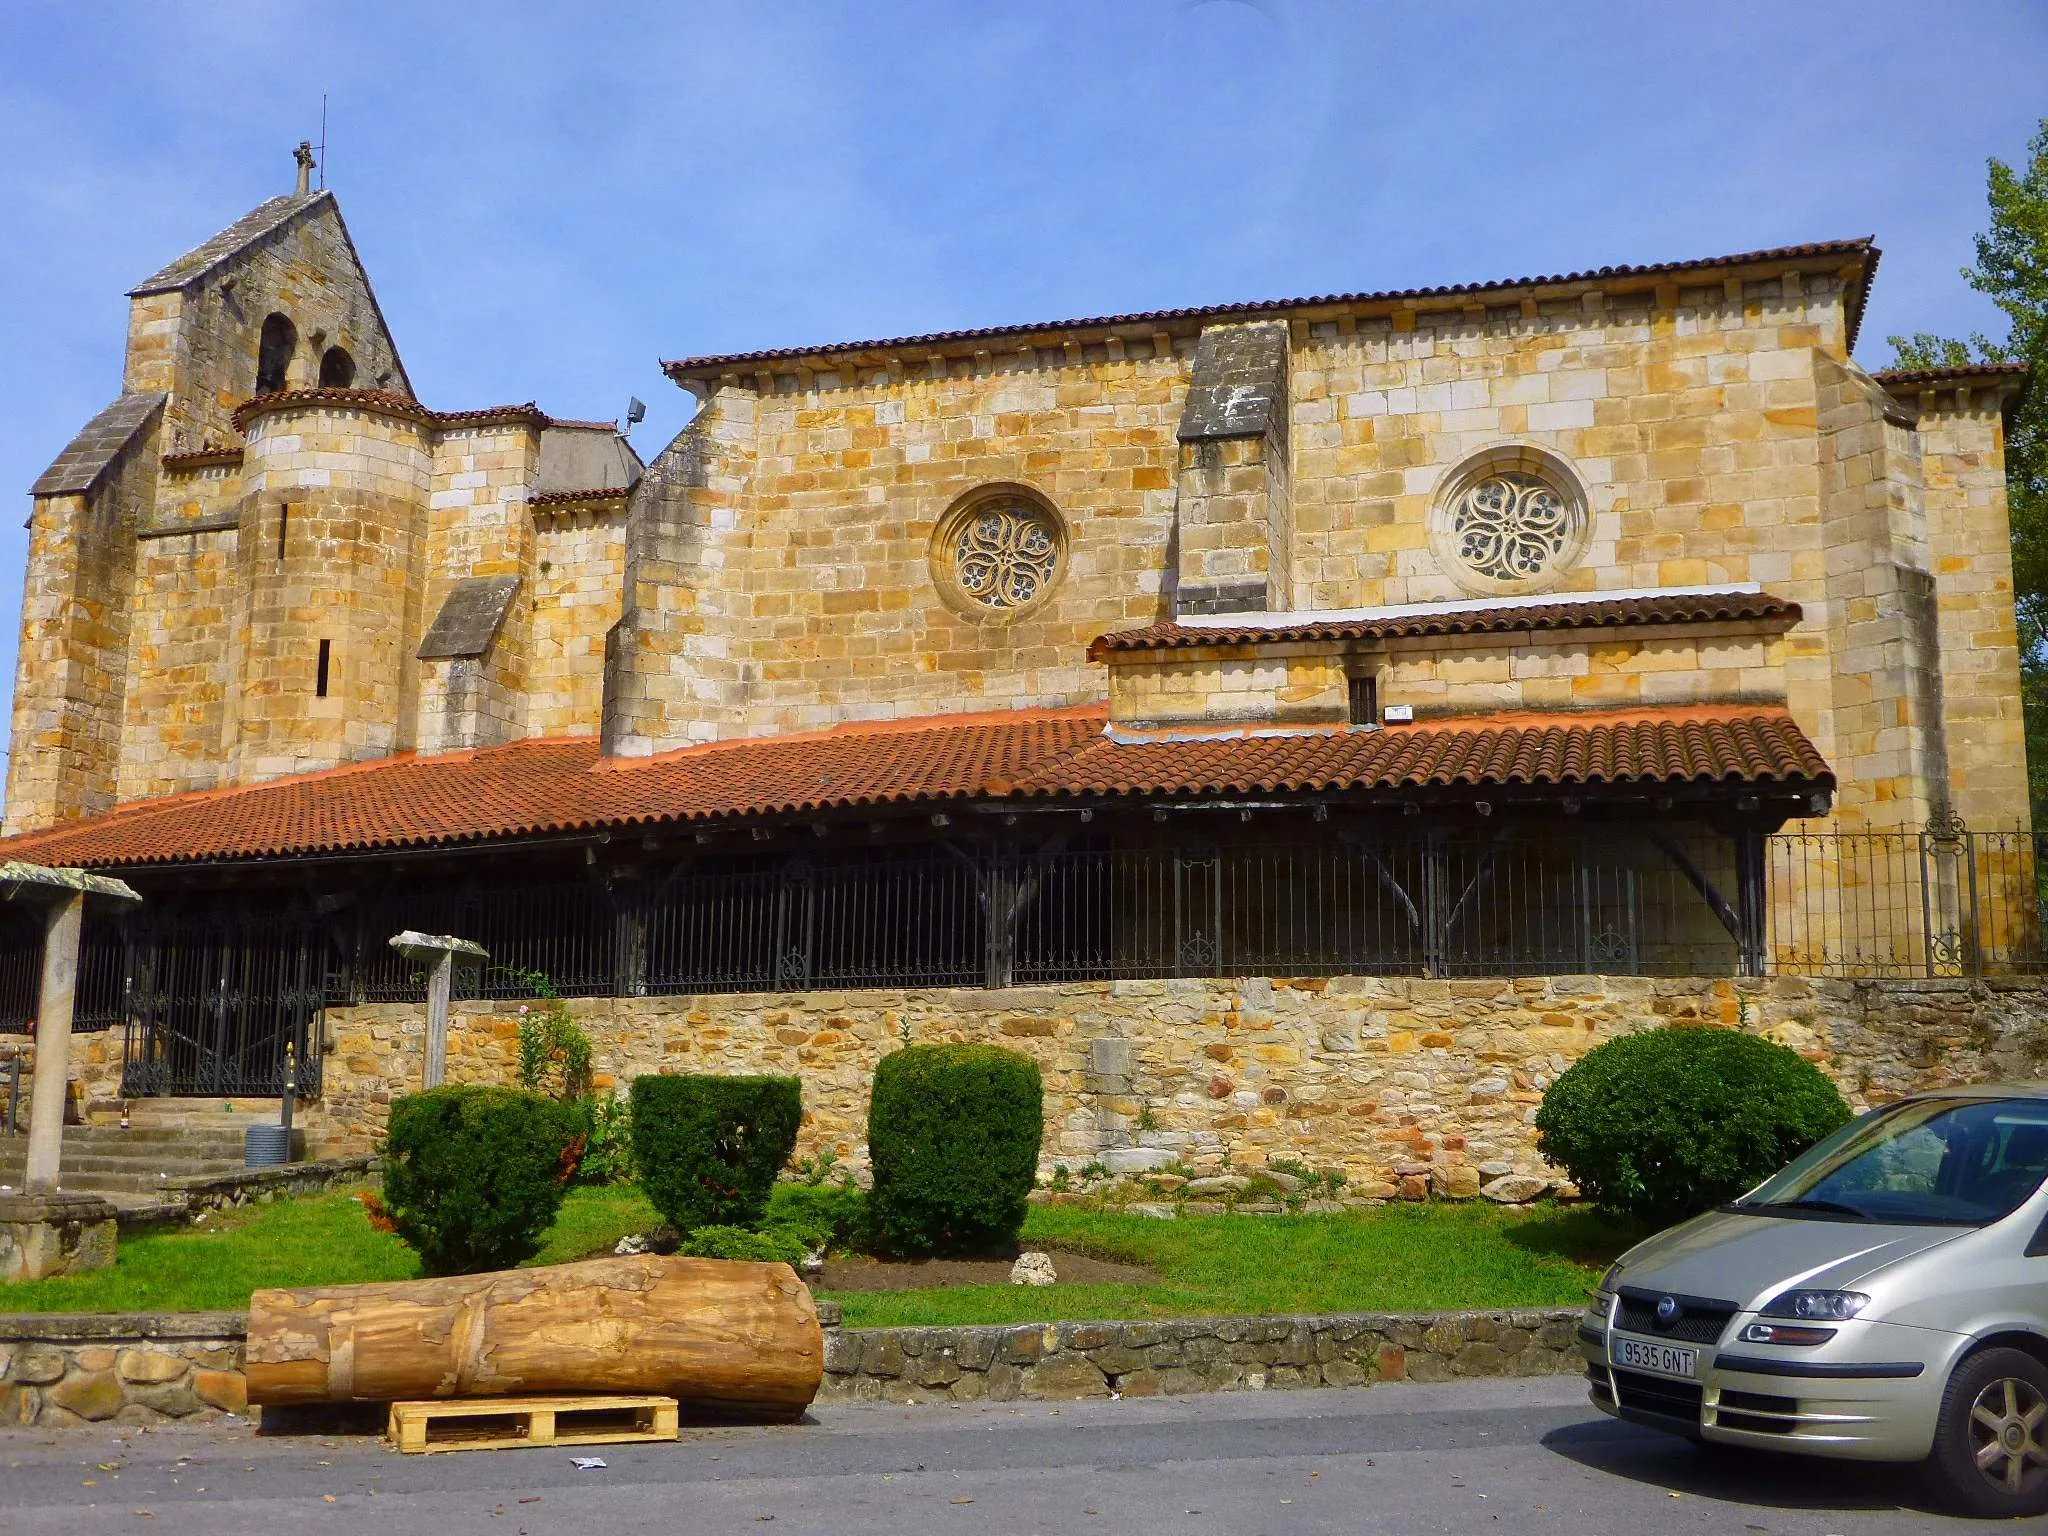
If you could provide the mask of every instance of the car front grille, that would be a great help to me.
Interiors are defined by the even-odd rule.
[[[1617,1369],[1612,1372],[1620,1408],[1697,1425],[1704,1395],[1698,1383],[1665,1379]]]
[[[1770,1434],[1789,1434],[1794,1430],[1798,1404],[1796,1399],[1724,1388],[1720,1393],[1716,1421],[1723,1428]]]
[[[1681,1310],[1678,1318],[1668,1327],[1658,1323],[1656,1308],[1664,1293],[1625,1288],[1620,1291],[1620,1306],[1614,1325],[1624,1331],[1670,1341],[1704,1344],[1716,1343],[1739,1308],[1736,1303],[1717,1299],[1688,1296],[1675,1296]]]

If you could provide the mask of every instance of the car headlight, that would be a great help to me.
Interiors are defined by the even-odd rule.
[[[1780,1294],[1761,1309],[1762,1315],[1828,1322],[1841,1322],[1855,1318],[1871,1300],[1867,1294],[1850,1291],[1826,1289],[1796,1289]]]
[[[1589,1310],[1604,1317],[1611,1312],[1615,1291],[1621,1271],[1621,1264],[1617,1262],[1609,1266],[1590,1295]]]

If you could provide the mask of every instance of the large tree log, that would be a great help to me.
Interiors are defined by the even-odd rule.
[[[779,1417],[795,1417],[812,1401],[823,1375],[823,1340],[810,1292],[788,1265],[644,1255],[446,1279],[255,1292],[251,1300],[245,1360],[250,1402],[275,1405],[579,1392],[658,1393],[698,1404]]]

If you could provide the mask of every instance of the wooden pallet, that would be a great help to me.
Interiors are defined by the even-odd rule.
[[[398,1451],[409,1453],[544,1446],[561,1446],[677,1440],[678,1436],[678,1402],[672,1397],[623,1394],[619,1396],[571,1396],[394,1402],[390,1406],[386,1437]]]

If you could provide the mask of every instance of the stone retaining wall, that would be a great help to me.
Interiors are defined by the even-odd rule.
[[[248,1410],[242,1358],[247,1318],[239,1312],[146,1315],[0,1315],[0,1426],[78,1427],[101,1423],[144,1424]]]
[[[1046,1400],[1319,1387],[1566,1373],[1582,1368],[1573,1340],[1578,1313],[1562,1310],[1176,1319],[957,1327],[843,1329],[837,1304],[825,1301],[817,1309],[826,1328],[822,1401]],[[100,1423],[139,1424],[247,1411],[243,1356],[247,1317],[239,1312],[153,1315],[0,1315],[0,1425],[66,1429]]]
[[[1382,1383],[1572,1373],[1584,1368],[1574,1340],[1576,1310],[1167,1319],[1137,1322],[1080,1322],[968,1327],[827,1329],[823,1400],[958,1401],[1177,1395],[1218,1391],[1367,1386]],[[820,1318],[837,1311],[824,1302]]]
[[[1561,976],[1447,981],[1410,978],[1187,980],[1078,983],[1054,987],[575,999],[569,1007],[592,1038],[600,1088],[651,1072],[762,1072],[800,1075],[805,1095],[799,1153],[835,1150],[845,1168],[863,1169],[868,1085],[880,1056],[908,1041],[988,1041],[1028,1052],[1042,1067],[1047,1095],[1043,1171],[1100,1160],[1119,1173],[1183,1163],[1196,1174],[1243,1171],[1283,1158],[1345,1172],[1347,1196],[1470,1196],[1496,1178],[1554,1179],[1536,1151],[1530,1120],[1547,1084],[1588,1048],[1618,1034],[1679,1023],[1745,1028],[1783,1042],[1825,1067],[1858,1108],[1925,1086],[2038,1074],[2048,1042],[2048,985],[2041,981],[1830,982],[1786,976],[1746,980]],[[318,1152],[367,1151],[382,1131],[391,1098],[416,1087],[424,1047],[421,1006],[380,1004],[328,1010],[322,1100],[301,1118]],[[451,1081],[512,1082],[516,1071],[518,1003],[465,1002],[452,1010],[447,1059]]]
[[[218,1174],[185,1176],[164,1181],[151,1192],[156,1197],[147,1205],[122,1207],[119,1214],[122,1230],[180,1224],[207,1213],[284,1198],[306,1196],[371,1180],[381,1164],[374,1155],[355,1155]]]

